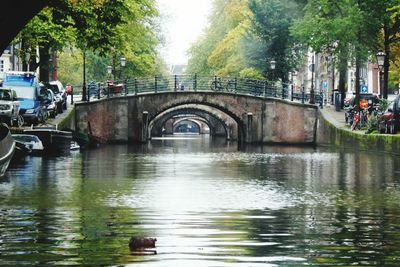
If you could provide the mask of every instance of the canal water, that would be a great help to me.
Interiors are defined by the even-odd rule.
[[[10,167],[0,184],[0,266],[33,265],[39,266],[60,265],[131,266],[348,266],[352,265],[373,266],[400,266],[400,156],[373,151],[359,151],[353,148],[270,146],[249,146],[238,150],[237,144],[195,136],[185,137],[158,139],[144,146],[113,145],[57,157],[33,157]],[[128,243],[131,236],[157,237],[156,253],[130,253]]]

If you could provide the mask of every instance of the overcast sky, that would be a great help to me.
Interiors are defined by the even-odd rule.
[[[157,0],[163,20],[162,30],[166,39],[166,46],[161,51],[162,56],[164,57],[168,64],[186,64],[188,59],[187,55],[187,51],[192,43],[201,35],[202,31],[207,26],[207,17],[210,11],[212,0]]]

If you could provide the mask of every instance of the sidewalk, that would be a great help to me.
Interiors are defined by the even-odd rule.
[[[324,106],[323,109],[320,109],[321,112],[326,119],[336,127],[339,128],[344,128],[346,127],[345,118],[345,112],[343,109],[340,111],[335,111],[335,106],[331,105],[326,105],[328,106]]]

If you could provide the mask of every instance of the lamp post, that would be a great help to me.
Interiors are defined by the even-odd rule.
[[[298,75],[297,74],[295,71],[291,71],[290,73],[291,85],[291,94],[290,98],[292,102],[294,97],[294,95],[293,97],[294,91],[294,77]]]
[[[123,71],[126,65],[126,59],[125,57],[121,57],[120,59],[121,67],[121,79],[123,79]],[[126,82],[126,77],[124,80],[123,87],[124,85],[125,95],[129,94],[128,93]]]
[[[112,66],[108,65],[107,68],[107,74],[111,75],[112,73]]]
[[[314,53],[312,56],[311,71],[312,76],[311,79],[310,97],[309,103],[311,104],[315,104],[314,87],[314,74],[315,62],[315,58]]]
[[[273,83],[275,77],[273,76],[275,76],[276,62],[273,58],[270,62],[270,67],[272,71],[271,72],[271,79]],[[276,90],[275,85],[274,88],[274,97],[276,97],[276,92],[277,94]]]
[[[83,50],[83,78],[82,95],[82,101],[88,101],[89,99],[89,97],[87,95],[86,78],[86,52],[87,51]]]
[[[27,70],[29,73],[30,69],[30,63],[29,65],[30,58],[30,54],[31,53],[27,52],[25,54],[25,61],[27,66]]]
[[[121,70],[120,75],[120,79],[124,78],[123,77],[123,69],[125,68],[126,64],[126,59],[125,57],[121,57],[120,60]]]
[[[383,96],[383,98],[387,99],[387,92],[384,87],[384,82],[383,78],[384,74],[384,65],[385,61],[386,53],[382,51],[378,51],[376,54],[376,56],[378,67],[379,86],[379,94],[381,98]],[[382,93],[383,90],[383,94]]]

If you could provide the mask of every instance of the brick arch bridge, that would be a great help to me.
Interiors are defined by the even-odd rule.
[[[316,140],[317,116],[317,107],[313,105],[302,104],[274,98],[265,98],[231,93],[209,92],[162,92],[158,93],[146,93],[135,95],[130,95],[103,99],[91,102],[81,102],[76,104],[75,127],[77,131],[88,132],[88,121],[94,134],[102,137],[111,142],[119,141],[128,142],[144,142],[148,140],[149,123],[160,114],[172,108],[188,105],[203,105],[229,116],[237,123],[238,130],[242,142],[251,143],[278,143],[301,144],[313,144]]]

